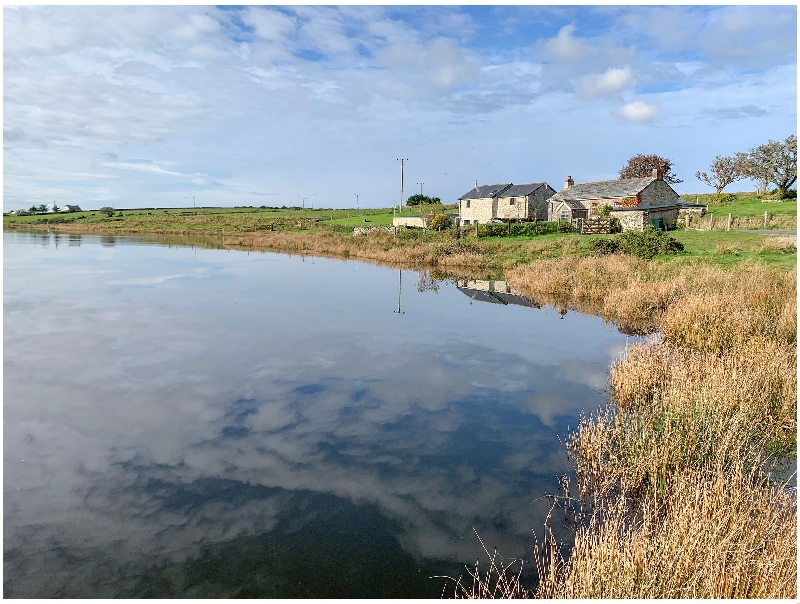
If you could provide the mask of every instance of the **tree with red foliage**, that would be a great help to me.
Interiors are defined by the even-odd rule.
[[[654,154],[649,155],[639,154],[629,159],[626,165],[619,171],[619,179],[643,178],[651,176],[654,169],[658,169],[663,176],[663,180],[669,184],[675,184],[683,182],[672,171],[673,164],[671,160]]]

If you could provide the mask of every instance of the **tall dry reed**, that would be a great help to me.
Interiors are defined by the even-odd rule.
[[[541,582],[537,594],[565,598],[795,598],[797,594],[797,538],[796,491],[783,484],[771,485],[756,471],[739,465],[723,469],[711,467],[686,470],[674,475],[670,488],[660,501],[648,498],[640,502],[634,516],[625,497],[614,498],[594,514],[589,526],[578,531],[570,559],[559,575]]]

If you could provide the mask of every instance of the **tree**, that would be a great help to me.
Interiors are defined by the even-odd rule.
[[[776,184],[780,198],[786,197],[789,188],[796,182],[797,174],[797,135],[791,135],[784,141],[774,141],[770,139],[768,143],[752,148],[748,154],[745,169],[745,176],[754,180],[758,183],[760,192],[765,193],[769,184]]]
[[[54,202],[52,207],[52,211],[54,212],[58,212],[59,210],[59,209],[58,205]]]
[[[654,154],[648,155],[639,154],[629,159],[627,164],[619,171],[619,179],[642,178],[651,176],[654,169],[658,169],[662,173],[664,181],[669,184],[677,184],[683,182],[672,171],[673,164],[671,160]]]
[[[38,207],[38,212],[42,213],[46,213],[48,211],[48,207],[44,204],[40,204]]]
[[[709,173],[698,171],[695,175],[700,181],[716,189],[716,195],[719,196],[724,188],[736,181],[746,177],[745,172],[748,160],[747,154],[738,151],[734,156],[716,156],[714,160],[709,167]]]
[[[99,212],[107,214],[107,216],[111,217],[114,213],[114,209],[110,207],[106,206],[99,208]]]
[[[415,194],[406,199],[406,204],[410,206],[414,205],[425,204],[440,204],[441,202],[440,198],[436,197],[430,197],[423,195],[419,194]]]

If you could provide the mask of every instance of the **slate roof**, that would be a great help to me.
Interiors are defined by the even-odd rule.
[[[612,180],[573,185],[557,193],[548,200],[552,203],[566,200],[580,200],[611,199],[629,197],[634,197],[657,179],[655,177]]]
[[[459,200],[487,198],[494,198],[508,189],[508,188],[513,186],[512,183],[501,183],[503,184],[484,185],[480,185],[460,197]]]
[[[566,200],[562,199],[557,203],[563,203],[568,206],[571,210],[581,209],[585,210],[586,208],[584,205],[577,201],[570,200]],[[555,196],[552,196],[549,201],[553,200]]]
[[[661,204],[659,205],[647,205],[626,207],[614,208],[612,210],[613,212],[626,211],[646,211],[662,209],[681,208],[680,204]]]
[[[502,197],[518,197],[526,196],[531,194],[546,183],[543,182],[514,185],[502,192]]]

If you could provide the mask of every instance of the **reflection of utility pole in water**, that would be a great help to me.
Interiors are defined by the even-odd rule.
[[[402,271],[403,270],[399,269],[398,293],[398,308],[396,311],[392,311],[397,314],[405,314],[401,309],[401,289]]]

